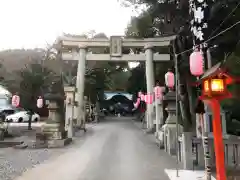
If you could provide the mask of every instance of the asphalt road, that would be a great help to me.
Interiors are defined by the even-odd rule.
[[[148,136],[141,131],[130,119],[115,118],[98,124],[97,124],[89,131],[87,136],[84,141],[71,147],[64,153],[56,158],[50,159],[32,169],[30,169],[24,173],[16,180],[30,180],[34,179],[43,180],[51,180],[55,179],[62,180],[143,180],[169,180],[168,176],[165,174],[164,169],[171,169],[175,167],[175,161],[164,152],[158,148],[154,142],[150,140]]]

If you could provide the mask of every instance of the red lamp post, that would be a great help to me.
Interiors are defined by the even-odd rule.
[[[206,72],[203,76],[201,80],[202,86],[202,95],[200,98],[209,104],[212,109],[213,113],[213,125],[214,141],[214,145],[216,161],[216,165],[217,179],[220,180],[226,180],[225,164],[224,155],[224,146],[222,136],[221,118],[220,115],[220,104],[219,102],[224,99],[232,97],[231,93],[227,90],[227,85],[233,83],[235,79],[232,77],[221,67],[222,65],[223,64],[219,63],[218,64],[214,66]]]

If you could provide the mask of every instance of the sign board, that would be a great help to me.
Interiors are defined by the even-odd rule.
[[[121,57],[122,55],[122,37],[120,36],[111,36],[110,39],[110,55],[113,57]]]

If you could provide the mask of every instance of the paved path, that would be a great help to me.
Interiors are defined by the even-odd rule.
[[[68,151],[57,157],[46,161],[32,169],[27,171],[15,180],[31,180],[35,179],[42,180],[135,180],[170,180],[164,171],[164,169],[171,169],[175,167],[175,161],[157,147],[155,143],[149,140],[148,136],[147,136],[128,119],[121,119],[115,118],[115,120],[102,122],[93,127],[93,133],[89,134],[87,138],[80,144],[68,149]]]

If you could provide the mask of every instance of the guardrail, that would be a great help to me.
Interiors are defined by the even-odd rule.
[[[240,176],[240,137],[236,136],[228,136],[228,135],[224,137],[223,138],[225,149],[225,163],[226,169],[228,174],[236,176]],[[193,165],[193,169],[204,169],[204,157],[202,143],[202,139],[200,138],[192,138],[192,151]],[[210,154],[212,170],[215,171],[215,157],[214,146],[213,137],[209,137],[208,139],[209,143]],[[182,161],[182,139],[180,138],[178,139],[179,153],[179,160]]]

